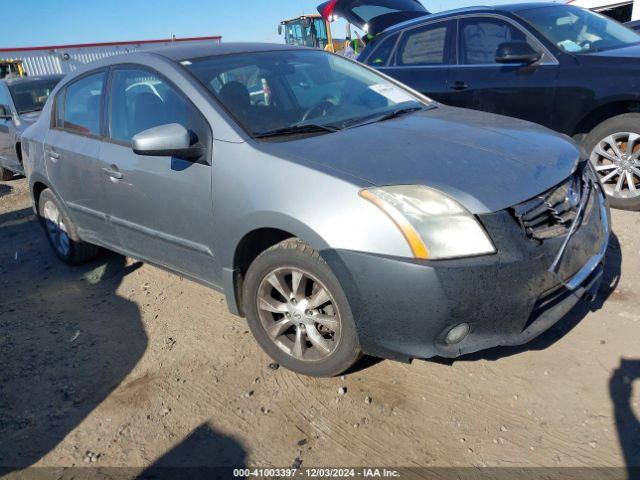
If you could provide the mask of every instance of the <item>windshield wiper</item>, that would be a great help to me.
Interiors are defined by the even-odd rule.
[[[19,114],[31,113],[41,111],[43,110],[43,107],[39,107],[37,108],[29,109],[20,111]]]
[[[423,110],[424,107],[405,107],[407,108],[402,108],[394,110],[376,119],[378,122],[392,119],[397,118],[401,116]]]
[[[419,111],[430,110],[437,107],[434,105],[429,106],[420,106],[400,108],[383,114],[372,117],[370,117],[364,121],[348,125],[344,128],[355,128],[375,123],[386,121]]]
[[[294,125],[259,133],[254,135],[255,138],[265,138],[283,136],[300,134],[311,133],[333,133],[341,129],[339,128],[326,125],[312,124],[303,124],[299,125]]]

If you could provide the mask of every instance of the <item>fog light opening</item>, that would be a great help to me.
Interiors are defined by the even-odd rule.
[[[445,338],[446,345],[452,345],[457,344],[461,342],[466,338],[470,331],[470,324],[464,323],[456,326],[451,329],[447,334]]]

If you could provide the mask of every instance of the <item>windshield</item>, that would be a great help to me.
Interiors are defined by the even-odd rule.
[[[49,96],[55,87],[59,82],[61,78],[53,78],[55,79],[38,80],[26,82],[21,82],[9,87],[16,109],[19,114],[42,110]]]
[[[640,36],[636,33],[611,19],[596,13],[575,6],[550,6],[519,11],[518,15],[528,22],[550,41],[566,52],[571,53],[586,53],[618,48],[640,43]]]
[[[306,21],[300,19],[295,21],[291,21],[285,24],[285,44],[302,46],[324,49],[328,43],[328,38],[324,20],[320,19],[309,19]]]
[[[182,62],[212,93],[215,97],[251,135],[258,136],[279,130],[311,125],[325,127],[332,130],[343,128],[402,109],[421,108],[426,105],[406,90],[387,80],[376,73],[341,57],[320,51],[310,50],[262,52],[213,57]]]

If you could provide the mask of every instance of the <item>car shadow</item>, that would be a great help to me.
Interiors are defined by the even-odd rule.
[[[30,466],[50,452],[88,416],[128,375],[144,354],[148,343],[138,307],[115,292],[124,277],[139,267],[139,263],[128,265],[125,257],[104,252],[94,261],[79,267],[67,267],[55,257],[31,209],[26,208],[0,215],[0,283],[2,290],[0,303],[0,475]],[[82,464],[84,452],[78,451],[78,463]]]
[[[529,351],[538,351],[546,349],[564,337],[580,323],[589,313],[601,309],[606,301],[616,289],[620,280],[622,261],[622,250],[617,236],[612,233],[607,253],[602,284],[595,299],[591,302],[582,300],[565,316],[548,330],[530,342],[523,345],[498,347],[462,356],[456,359],[433,358],[429,360],[437,363],[450,364],[467,361],[488,360],[492,361]]]
[[[9,194],[13,191],[13,187],[5,183],[0,183],[0,198]]]
[[[237,440],[219,433],[212,428],[208,424],[204,423],[194,430],[178,445],[165,454],[136,478],[145,480],[168,479],[214,479],[245,478],[245,475],[234,475],[233,470],[246,468],[246,451]]]
[[[622,358],[620,364],[611,377],[609,385],[611,398],[613,403],[615,423],[621,448],[625,461],[629,480],[640,478],[640,405],[636,403],[634,412],[633,397],[633,381],[640,381],[640,359],[628,359]]]

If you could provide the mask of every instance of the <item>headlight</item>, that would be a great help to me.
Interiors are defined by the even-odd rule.
[[[415,258],[433,260],[492,254],[496,251],[485,231],[472,214],[452,198],[438,191],[420,185],[403,185],[361,190],[360,195],[373,203],[392,219],[407,240]]]

